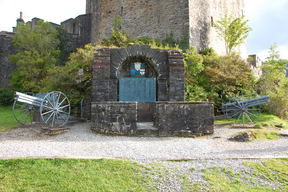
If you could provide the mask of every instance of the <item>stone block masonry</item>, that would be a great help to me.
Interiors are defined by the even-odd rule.
[[[177,102],[158,102],[156,105],[155,115],[156,119],[153,125],[159,129],[159,136],[201,136],[214,133],[214,109],[213,104],[209,103],[199,103]]]
[[[121,135],[136,135],[137,127],[137,103],[131,103],[109,102],[101,102],[97,103],[95,102],[91,104],[91,114],[93,118],[91,120],[91,129],[96,132],[104,134]]]
[[[180,50],[164,50],[152,49],[148,46],[142,46],[137,45],[133,46],[129,46],[128,48],[117,48],[113,49],[105,48],[96,49],[95,54],[93,68],[93,77],[92,100],[93,102],[104,101],[118,101],[118,78],[125,76],[125,72],[122,71],[122,66],[123,62],[131,56],[136,55],[140,55],[148,58],[153,61],[153,65],[158,72],[157,77],[157,101],[184,101],[184,67],[183,56]]]
[[[153,104],[155,109],[153,116],[155,116],[153,134],[147,136],[161,136],[165,137],[170,136],[177,136],[188,137],[201,136],[213,133],[214,118],[213,111],[213,104],[207,103],[195,103],[173,102],[158,102]],[[139,106],[143,105],[142,103],[132,102],[92,102],[92,114],[91,129],[98,133],[114,135],[119,135],[138,136],[142,134],[141,123],[138,118],[140,113]]]
[[[130,35],[134,37],[145,37],[164,39],[172,34],[174,39],[186,39],[191,47],[195,47],[199,50],[205,48],[213,48],[220,54],[225,54],[225,44],[223,39],[219,38],[214,26],[215,22],[223,18],[227,11],[235,17],[240,17],[244,15],[245,9],[244,0],[124,0],[86,0],[86,13],[91,15],[91,26],[92,30],[91,35],[91,42],[99,42],[104,38],[109,38],[111,35],[113,23],[116,17],[120,17],[122,21],[121,29],[125,31]],[[246,46],[244,45],[238,50],[242,53],[246,53]]]
[[[0,88],[6,88],[10,86],[10,74],[16,71],[16,64],[14,63],[9,62],[9,56],[16,53],[16,48],[13,47],[12,43],[12,39],[14,35],[14,33],[8,32],[0,32]]]
[[[183,56],[180,50],[166,50],[152,49],[146,45],[134,45],[126,48],[100,48],[95,51],[93,67],[92,99],[91,108],[91,129],[98,133],[114,135],[143,136],[183,136],[188,137],[200,136],[213,133],[214,113],[212,103],[188,103],[184,102],[184,65]],[[137,61],[142,58],[144,59],[147,72],[151,70],[155,72],[150,76],[140,77],[147,78],[156,79],[156,86],[152,86],[146,89],[147,86],[142,86],[140,91],[136,89],[128,93],[140,98],[145,95],[142,91],[148,91],[156,93],[156,101],[144,103],[134,102],[124,102],[119,99],[119,84],[124,83],[128,83],[133,80],[137,81],[142,79],[131,78],[129,71],[130,67],[125,64]],[[123,78],[129,78],[129,81],[121,81]],[[153,91],[150,91],[151,87],[153,87]],[[136,61],[131,60],[136,58]],[[139,96],[140,92],[143,95]]]

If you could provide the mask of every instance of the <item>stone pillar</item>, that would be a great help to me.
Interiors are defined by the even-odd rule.
[[[110,49],[106,48],[96,49],[94,60],[93,69],[93,77],[92,98],[92,102],[103,101],[115,101],[115,90],[117,90],[115,87],[115,83],[112,83],[110,77],[110,61]],[[117,94],[116,92],[116,96],[117,98]]]
[[[184,65],[183,56],[180,51],[181,50],[170,50],[168,53],[168,57],[169,75],[169,101],[184,101]]]

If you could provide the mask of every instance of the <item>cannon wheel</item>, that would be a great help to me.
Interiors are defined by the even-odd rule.
[[[31,124],[33,120],[33,116],[35,109],[32,105],[27,104],[19,102],[15,98],[13,105],[13,114],[15,118],[18,122],[19,124],[24,125],[31,125]]]
[[[257,117],[252,111],[258,110],[259,109],[255,109],[251,108],[245,104],[244,103],[240,103],[238,100],[236,105],[235,105],[238,109],[233,115],[233,117],[237,117],[237,120],[236,121],[242,120],[243,125],[244,124],[246,120],[253,124],[254,123],[252,119],[254,118],[252,117]]]
[[[58,92],[54,91],[56,92],[51,92],[46,95],[41,103],[40,110],[40,115],[43,122],[51,127],[61,127],[65,125],[68,121],[70,117],[70,103],[66,95],[61,92]]]

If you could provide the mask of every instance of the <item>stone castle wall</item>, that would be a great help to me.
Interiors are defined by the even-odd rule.
[[[226,13],[236,18],[245,15],[245,5],[244,0],[206,0],[208,5],[207,8],[207,14],[206,21],[208,24],[209,28],[207,32],[208,36],[208,47],[211,47],[216,50],[217,53],[221,54],[225,54],[225,46],[224,41],[220,39],[218,35],[214,26],[215,22],[216,22],[224,17]],[[245,56],[246,58],[246,45],[244,44],[239,47],[237,51],[241,53],[243,57]],[[194,0],[189,0],[192,1],[196,1]]]
[[[119,16],[122,18],[122,30],[126,31],[130,36],[137,37],[147,36],[153,38],[158,38],[163,39],[168,35],[172,33],[175,39],[189,36],[189,42],[191,46],[195,46],[199,49],[210,47],[214,48],[218,53],[223,54],[225,53],[225,49],[223,40],[220,40],[213,25],[218,20],[224,17],[226,12],[233,14],[236,17],[241,17],[244,13],[244,0],[156,0],[147,0],[143,1],[131,0],[113,0],[109,1],[101,0],[86,0],[86,13],[92,13],[92,26],[91,41],[96,42],[111,36],[111,29],[115,18]],[[245,52],[245,46],[240,49]]]
[[[130,36],[137,37],[147,36],[153,38],[164,38],[172,32],[175,38],[179,38],[188,33],[189,27],[189,19],[188,0],[140,0],[114,0],[110,1],[102,0],[87,0],[87,12],[92,14],[92,42],[98,41],[104,38],[110,37],[111,33],[111,28],[114,21],[115,17],[120,16],[122,19],[122,30],[126,31]]]
[[[16,49],[12,46],[12,38],[14,35],[14,33],[8,32],[1,32],[0,35],[0,88],[6,88],[10,86],[9,78],[10,74],[16,70],[16,65],[13,63],[9,62],[9,55],[14,54],[16,53]]]
[[[80,15],[74,19],[72,19],[72,18],[62,22],[61,25],[65,31],[69,34],[70,40],[71,41],[73,46],[75,49],[81,47],[82,47],[87,44],[90,43],[91,39],[91,15],[89,14],[83,14],[85,15]]]

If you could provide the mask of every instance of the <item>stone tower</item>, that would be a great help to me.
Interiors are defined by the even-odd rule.
[[[212,47],[220,54],[225,52],[223,41],[219,40],[214,27],[214,23],[225,15],[226,12],[232,14],[236,17],[241,17],[244,13],[244,0],[144,0],[90,0],[86,0],[86,14],[92,14],[92,28],[91,41],[96,42],[103,38],[108,38],[111,34],[111,30],[114,18],[120,16],[122,19],[122,29],[130,35],[134,37],[149,36],[147,37],[164,39],[167,35],[172,34],[174,38],[180,38],[189,37],[189,44],[198,48]]]

